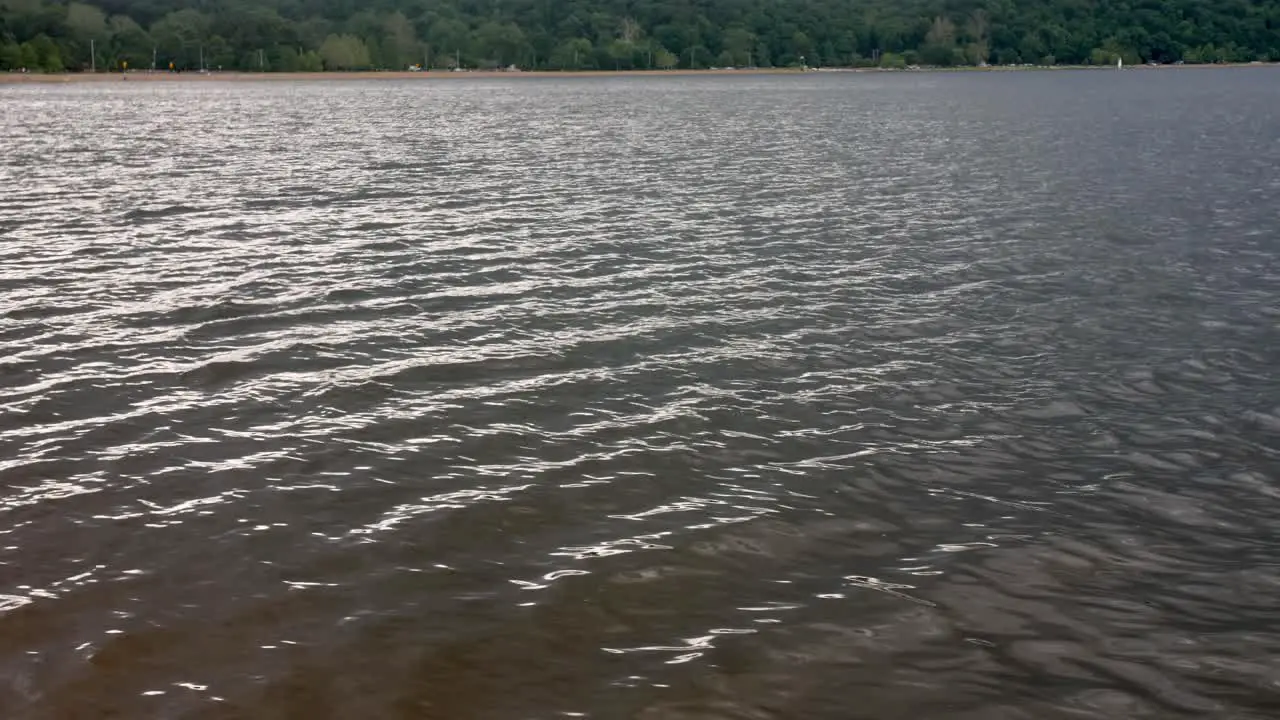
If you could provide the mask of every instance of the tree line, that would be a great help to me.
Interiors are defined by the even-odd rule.
[[[366,0],[93,0],[87,3],[52,0],[0,0],[0,70],[48,72],[124,69],[276,71],[489,68],[572,70],[737,67],[902,67],[910,65],[1054,64],[1175,63],[1280,61],[1280,0]]]

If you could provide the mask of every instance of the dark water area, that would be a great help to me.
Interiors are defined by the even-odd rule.
[[[0,717],[11,718],[885,719],[1270,718],[1280,715],[1280,73],[1269,69],[229,84],[132,83],[0,88]]]

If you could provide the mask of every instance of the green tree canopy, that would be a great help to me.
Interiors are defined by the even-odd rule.
[[[398,69],[425,62],[434,67],[516,67],[552,69],[703,67],[714,65],[760,65],[863,66],[897,62],[939,65],[998,63],[1109,63],[1120,57],[1130,63],[1280,61],[1280,0],[833,0],[628,0],[501,0],[381,0],[365,4],[341,0],[0,0],[0,69],[85,69],[91,64],[90,41],[97,50],[97,66],[149,67],[154,49],[160,67],[198,68],[203,56],[206,67],[233,69],[377,68]]]
[[[346,71],[368,69],[372,64],[368,48],[360,38],[353,35],[329,35],[318,50],[325,69]]]

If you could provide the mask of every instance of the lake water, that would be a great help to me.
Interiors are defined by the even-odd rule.
[[[109,83],[0,87],[0,712],[6,718],[771,718],[844,719],[1269,718],[1280,708],[1280,71],[1266,69],[416,81],[348,83]]]

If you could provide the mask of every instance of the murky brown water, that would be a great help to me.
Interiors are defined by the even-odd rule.
[[[0,716],[7,718],[794,718],[817,719],[1269,718],[1280,708],[1280,74],[1267,70],[412,82],[0,87]]]

